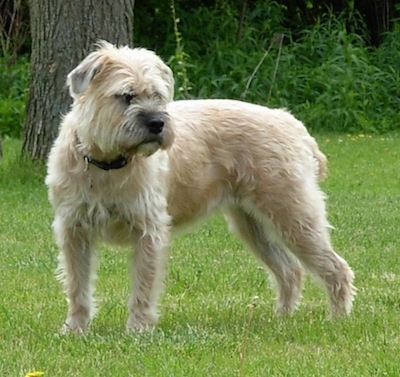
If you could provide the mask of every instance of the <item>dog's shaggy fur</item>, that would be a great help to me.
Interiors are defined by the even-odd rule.
[[[71,110],[65,117],[49,157],[47,183],[51,202],[55,211],[54,230],[59,249],[59,276],[63,283],[69,306],[64,331],[83,332],[94,314],[93,287],[96,243],[99,239],[130,245],[132,249],[132,292],[128,303],[129,314],[127,328],[140,330],[157,323],[157,303],[163,284],[171,232],[185,228],[218,208],[223,210],[232,229],[271,273],[277,289],[277,313],[291,313],[297,306],[301,295],[302,265],[325,284],[330,303],[332,316],[350,313],[354,294],[353,273],[346,261],[333,251],[329,238],[323,193],[319,189],[317,180],[325,175],[326,159],[301,122],[285,111],[232,100],[197,100],[172,102],[174,81],[171,71],[154,53],[144,49],[117,48],[103,41],[68,77],[70,92],[74,100]]]

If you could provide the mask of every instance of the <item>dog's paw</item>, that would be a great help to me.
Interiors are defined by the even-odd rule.
[[[137,324],[132,326],[131,324],[127,324],[126,327],[126,332],[127,334],[140,333],[150,333],[155,329],[155,325],[153,324]]]
[[[78,321],[70,319],[67,319],[64,323],[62,327],[60,332],[65,335],[68,334],[73,334],[82,335],[86,332],[87,326],[87,324],[84,325]]]
[[[133,315],[129,317],[129,318],[126,325],[126,332],[128,333],[139,332],[151,332],[155,327],[158,322],[158,316],[156,315],[149,315],[133,316]]]

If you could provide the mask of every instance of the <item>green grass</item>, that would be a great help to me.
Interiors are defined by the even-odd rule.
[[[0,162],[0,265],[1,287],[0,320],[0,375],[7,377],[25,376],[30,371],[44,371],[44,377],[71,376],[350,376],[398,376],[400,285],[399,225],[400,221],[400,186],[399,181],[400,137],[395,135],[369,137],[326,134],[317,137],[322,149],[329,156],[330,176],[322,185],[328,196],[329,219],[337,229],[331,234],[335,247],[348,261],[356,272],[356,284],[359,290],[350,319],[332,322],[327,320],[328,308],[323,289],[310,280],[306,281],[302,303],[297,312],[290,318],[276,318],[273,314],[273,294],[266,284],[264,273],[236,240],[228,234],[222,217],[217,216],[196,231],[175,241],[171,254],[168,283],[161,307],[162,318],[159,327],[153,333],[126,335],[123,330],[126,317],[125,303],[129,291],[127,272],[127,251],[101,247],[102,256],[96,295],[100,309],[87,336],[59,336],[59,329],[64,319],[66,305],[59,283],[54,279],[57,251],[51,233],[52,214],[43,181],[46,168],[18,160],[20,142],[9,139],[3,140],[5,157]]]

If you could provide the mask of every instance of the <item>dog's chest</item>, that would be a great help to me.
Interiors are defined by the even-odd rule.
[[[139,226],[140,222],[134,200],[122,202],[115,197],[108,197],[108,198],[95,195],[89,195],[90,200],[85,201],[82,207],[84,212],[83,217],[94,233],[96,233],[107,240],[112,242],[118,240],[121,236],[130,234]]]
[[[133,236],[139,236],[150,231],[153,228],[161,221],[167,223],[170,218],[160,220],[163,213],[167,214],[166,205],[166,196],[161,187],[143,187],[134,182],[129,181],[122,183],[118,181],[97,181],[93,180],[90,184],[83,198],[84,200],[83,207],[86,220],[95,232],[108,242],[113,242],[122,243],[131,242]]]

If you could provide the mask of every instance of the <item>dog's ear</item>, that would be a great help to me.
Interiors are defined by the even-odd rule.
[[[174,95],[174,85],[175,83],[172,70],[166,65],[163,63],[161,67],[160,66],[161,77],[167,84],[169,90],[170,96],[169,100],[172,101],[173,101]]]
[[[89,55],[74,69],[68,74],[67,79],[67,84],[70,91],[70,95],[74,98],[78,98],[81,94],[85,92],[89,85],[91,81],[95,76],[101,69],[102,63],[101,55],[96,51]]]

